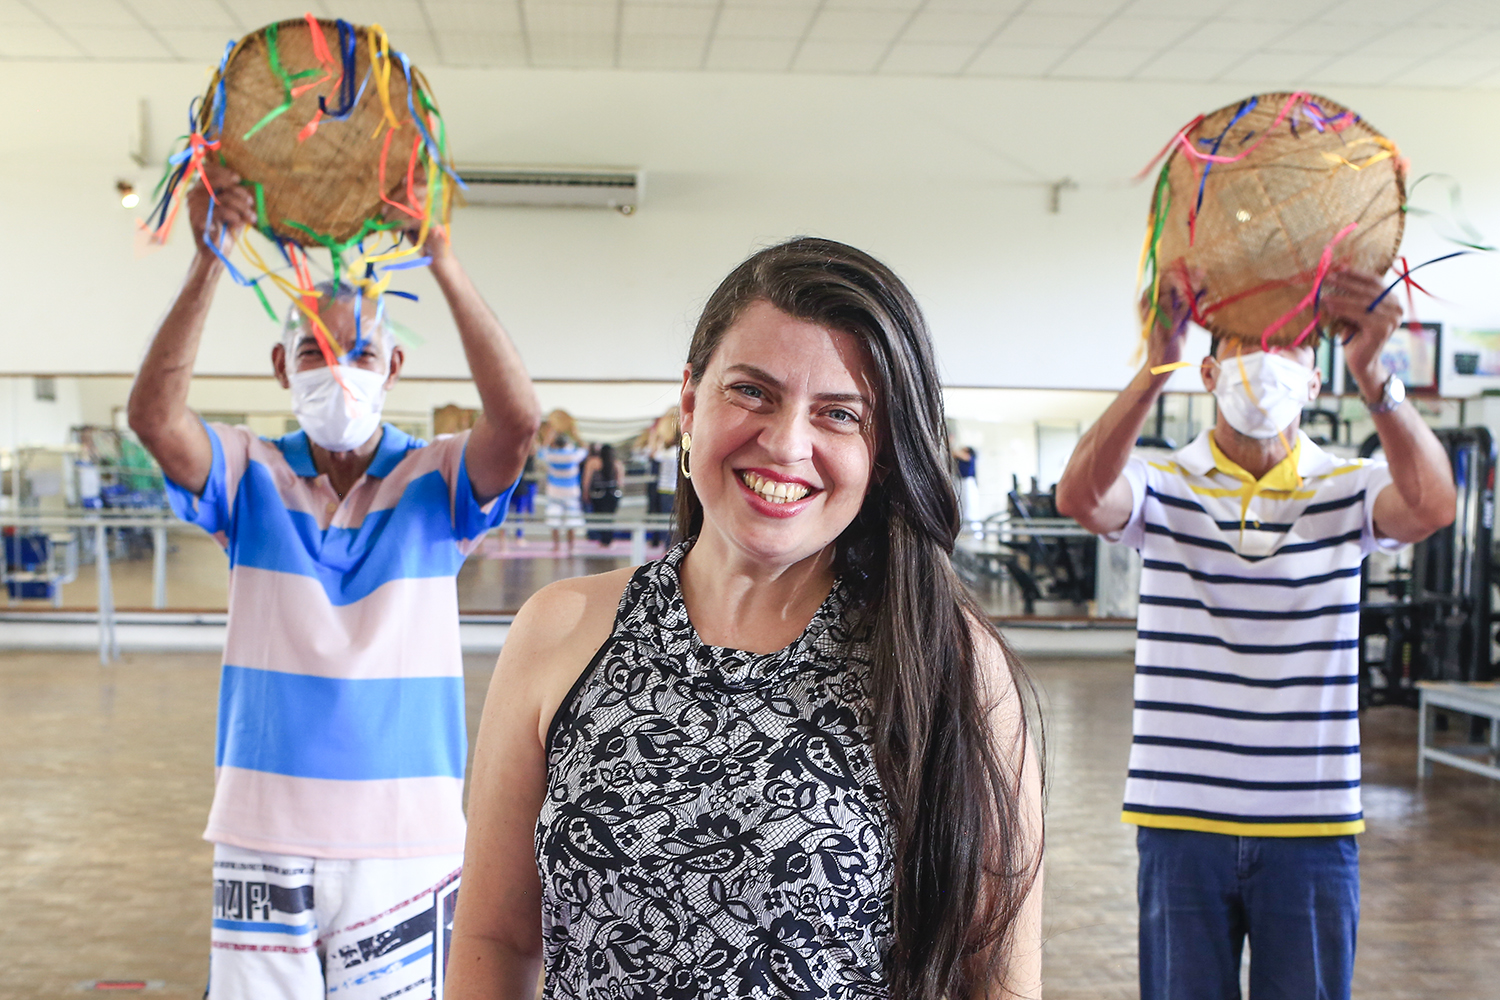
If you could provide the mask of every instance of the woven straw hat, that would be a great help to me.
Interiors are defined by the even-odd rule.
[[[1361,118],[1331,100],[1311,94],[1263,94],[1220,109],[1194,122],[1174,141],[1157,186],[1148,241],[1158,276],[1180,265],[1202,273],[1194,318],[1215,335],[1235,340],[1284,346],[1297,342],[1315,342],[1316,287],[1330,266],[1382,274],[1393,264],[1404,230],[1405,164],[1393,144]]]
[[[389,76],[388,96],[400,126],[392,130],[381,127],[386,115],[376,74],[371,74],[370,28],[354,27],[354,88],[359,98],[342,121],[319,112],[319,94],[326,95],[327,108],[338,111],[335,84],[340,82],[341,40],[337,22],[317,21],[324,52],[334,55],[333,76],[292,96],[289,109],[263,122],[267,115],[286,101],[289,87],[298,88],[318,80],[314,74],[289,84],[286,79],[304,71],[324,69],[309,20],[287,20],[261,29],[240,40],[223,65],[221,154],[229,167],[262,189],[261,222],[282,238],[306,245],[343,242],[359,235],[367,220],[382,216],[381,159],[385,159],[384,195],[404,203],[408,169],[420,133],[408,111],[407,80],[398,62]],[[212,137],[220,100],[220,81],[216,75],[201,106],[200,131]],[[320,119],[311,135],[298,137],[315,118]],[[423,79],[413,68],[412,83],[420,92]]]

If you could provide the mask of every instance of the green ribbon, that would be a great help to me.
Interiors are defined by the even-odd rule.
[[[293,102],[292,87],[295,82],[316,74],[318,69],[312,68],[290,75],[282,64],[279,54],[278,40],[279,24],[273,23],[266,28],[267,55],[270,70],[282,81],[284,93],[284,102],[270,111],[241,138],[248,140],[271,121],[291,108]]]

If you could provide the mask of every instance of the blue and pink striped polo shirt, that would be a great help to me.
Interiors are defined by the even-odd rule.
[[[215,795],[204,839],[254,850],[326,858],[406,857],[461,852],[466,832],[461,800],[467,748],[456,576],[464,558],[505,515],[509,492],[483,505],[475,499],[464,459],[467,432],[427,444],[387,424],[371,466],[342,501],[315,468],[305,432],[264,440],[243,427],[207,424],[213,448],[213,468],[201,497],[170,482],[168,491],[175,513],[217,537],[230,561],[229,611],[218,719]]]

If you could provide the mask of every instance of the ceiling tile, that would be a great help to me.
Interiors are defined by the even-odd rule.
[[[50,27],[43,27],[15,25],[5,27],[5,31],[0,31],[0,56],[17,59],[85,58],[85,54],[79,47]]]
[[[429,2],[428,11],[435,30],[441,35],[465,33],[508,35],[518,35],[522,33],[520,11],[516,3],[473,2],[436,4]]]
[[[789,64],[797,44],[796,39],[744,38],[716,37],[711,44],[705,68],[711,70],[738,71],[784,71]]]
[[[380,24],[395,39],[398,33],[405,31],[425,30],[427,23],[420,5],[414,0],[337,0],[337,15],[353,23],[367,25]],[[292,6],[287,9],[305,11],[305,7]]]
[[[1023,13],[1014,17],[996,37],[995,43],[1007,46],[1072,47],[1100,26],[1102,19],[1098,17],[1080,16],[1045,16]]]
[[[140,27],[70,27],[67,34],[93,57],[99,59],[142,60],[174,58],[151,33]]]
[[[1123,48],[1159,48],[1172,45],[1195,30],[1201,22],[1197,19],[1149,17],[1120,17],[1103,24],[1089,39],[1088,44],[1104,47]]]
[[[1415,59],[1436,54],[1472,39],[1473,31],[1469,29],[1414,26],[1404,26],[1373,38],[1358,49],[1371,54],[1386,55],[1394,59]]]
[[[810,14],[823,6],[822,0],[726,0],[725,6],[726,10],[733,7],[756,8],[776,8],[800,10]]]
[[[1500,31],[1490,31],[1474,35],[1467,41],[1444,52],[1444,57],[1461,58],[1500,59]]]
[[[1185,9],[1183,0],[1135,0],[1122,12],[1122,16],[1135,17],[1177,17],[1197,15],[1195,20],[1209,20],[1217,8],[1202,10]]]
[[[927,43],[902,41],[894,47],[879,68],[881,73],[910,75],[920,74],[952,75],[960,72],[975,54],[975,44]]]
[[[1249,55],[1223,72],[1219,78],[1226,81],[1243,81],[1259,84],[1276,82],[1280,85],[1299,83],[1306,79],[1308,75],[1328,60],[1326,55],[1257,52]]]
[[[720,13],[715,37],[782,38],[801,39],[814,13],[812,7],[764,6],[745,6],[737,4],[728,4]]]
[[[425,30],[403,32],[400,37],[399,51],[403,52],[413,64],[420,68],[443,64],[431,33]]]
[[[637,35],[650,35],[674,37],[692,37],[701,40],[705,38],[714,20],[714,8],[702,5],[664,4],[627,4],[623,10],[622,31]]]
[[[217,65],[222,60],[227,43],[237,40],[238,34],[235,29],[197,28],[159,28],[157,33],[176,55],[183,61]]]
[[[922,6],[924,10],[995,14],[1008,16],[1027,8],[1035,0],[928,0]]]
[[[923,0],[827,0],[820,7],[824,10],[849,10],[890,12],[897,11],[909,14],[913,11],[924,6]]]
[[[618,66],[623,69],[650,70],[696,70],[701,66],[704,52],[704,41],[700,39],[663,36],[623,35],[620,40]]]
[[[1199,82],[1216,79],[1231,63],[1240,58],[1239,54],[1204,49],[1180,47],[1163,53],[1142,66],[1136,75],[1137,80],[1192,81]]]
[[[240,34],[237,23],[219,4],[200,0],[125,0],[129,7],[146,23],[161,30],[191,28],[219,28],[231,33]]]
[[[1070,51],[1062,47],[1029,46],[1019,47],[995,44],[987,47],[974,58],[967,71],[968,75],[1010,77],[1036,77],[1043,73]]]
[[[601,35],[613,36],[616,30],[617,8],[615,3],[559,3],[542,0],[531,0],[524,5],[524,15],[527,32],[535,34],[580,36]],[[594,43],[585,43],[585,47]]]
[[[247,33],[271,23],[294,19],[310,9],[316,16],[325,17],[329,16],[326,5],[310,0],[303,4],[290,6],[283,0],[220,0]],[[356,23],[363,23],[347,13],[341,12],[334,17],[341,16]]]
[[[810,40],[803,44],[793,69],[804,72],[853,73],[871,73],[888,47],[884,42],[834,42]]]
[[[1180,44],[1186,47],[1199,47],[1210,50],[1237,51],[1259,48],[1293,32],[1296,26],[1293,22],[1275,21],[1220,20],[1207,23],[1182,40]]]
[[[615,37],[611,34],[586,34],[547,32],[539,32],[534,30],[529,33],[531,58],[531,65],[543,68],[610,68],[614,65],[615,53]]]
[[[1334,85],[1349,86],[1367,86],[1383,84],[1398,68],[1388,60],[1359,55],[1349,55],[1336,58],[1314,69],[1305,78],[1307,83],[1318,86]]]
[[[935,43],[965,43],[976,46],[990,38],[1006,19],[1004,15],[954,12],[923,11],[914,18],[903,36],[903,41]]]
[[[1352,25],[1392,25],[1404,23],[1410,20],[1414,13],[1411,0],[1343,0],[1345,1],[1316,14],[1318,20],[1326,23]]]
[[[1150,49],[1121,49],[1097,47],[1091,44],[1074,50],[1055,66],[1048,75],[1057,78],[1092,79],[1129,79],[1156,57],[1157,51]]]
[[[1486,78],[1500,68],[1500,58],[1478,59],[1456,59],[1445,55],[1439,58],[1426,60],[1397,73],[1389,79],[1392,85],[1424,87],[1465,87]]]
[[[513,67],[526,65],[526,50],[524,38],[517,33],[494,33],[464,31],[460,32],[439,32],[438,43],[444,66],[484,66]]]
[[[1033,0],[1025,6],[1028,13],[1051,15],[1084,15],[1107,16],[1117,14],[1129,6],[1129,0]]]
[[[890,43],[909,19],[909,13],[898,11],[882,11],[824,10],[815,19],[807,33],[808,40],[855,42],[875,42]]]
[[[47,17],[58,25],[66,28],[75,26],[86,27],[140,27],[139,21],[127,8],[116,0],[70,0],[63,3],[41,4]]]
[[[17,0],[0,0],[0,26],[17,26],[42,27],[46,25],[46,21],[40,17],[31,9]]]
[[[1491,0],[1451,0],[1435,11],[1424,12],[1423,20],[1429,23],[1447,26],[1460,25],[1472,27],[1500,28],[1500,5]]]
[[[1374,25],[1364,26],[1316,22],[1296,26],[1281,37],[1263,46],[1267,51],[1317,53],[1332,55],[1350,51],[1391,30],[1397,30]]]
[[[1215,5],[1205,13],[1220,19],[1252,21],[1302,21],[1318,13],[1320,8],[1328,8],[1335,0],[1231,0],[1227,4]],[[1365,18],[1365,9],[1383,5],[1400,4],[1410,13],[1411,0],[1357,0],[1358,9],[1341,16],[1352,23]],[[1326,11],[1318,16],[1326,16]]]

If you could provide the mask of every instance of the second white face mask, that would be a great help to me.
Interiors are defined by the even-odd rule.
[[[1219,406],[1230,426],[1249,437],[1263,439],[1274,437],[1292,423],[1311,399],[1313,373],[1308,367],[1280,355],[1256,352],[1237,357],[1231,356],[1218,361],[1219,376],[1213,391]]]
[[[289,374],[293,412],[310,440],[329,451],[338,452],[350,451],[367,441],[379,427],[385,394],[386,374],[338,364],[332,368],[324,366]]]

